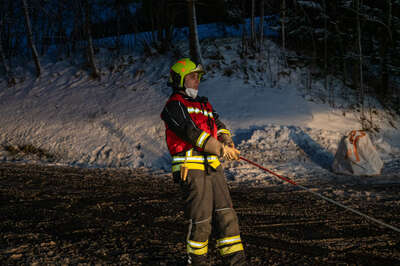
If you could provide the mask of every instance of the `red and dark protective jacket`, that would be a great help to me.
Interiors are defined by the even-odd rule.
[[[182,152],[185,152],[193,148],[201,153],[210,136],[217,138],[218,130],[226,130],[224,124],[218,119],[218,115],[214,110],[206,97],[198,97],[194,99],[178,92],[171,95],[164,108],[161,114],[161,117],[165,123],[166,129],[166,139],[168,148],[171,155],[175,155]]]

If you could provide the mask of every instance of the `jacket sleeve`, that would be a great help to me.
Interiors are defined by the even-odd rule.
[[[174,132],[178,137],[187,142],[193,145],[198,147],[203,148],[209,137],[209,134],[202,130],[198,128],[192,120],[187,110],[183,104],[178,101],[170,101],[164,108],[161,114],[162,120],[166,123],[168,128]]]
[[[213,114],[217,128],[217,130],[218,140],[227,145],[232,147],[234,146],[230,130],[228,129],[227,128],[225,124],[219,119],[219,114],[213,110]]]

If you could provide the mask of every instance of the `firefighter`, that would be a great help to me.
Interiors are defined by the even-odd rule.
[[[188,220],[188,231],[186,243],[189,265],[209,265],[208,254],[208,243],[212,228],[217,237],[216,247],[218,248],[224,262],[228,265],[246,265],[246,260],[239,230],[238,219],[233,207],[228,187],[219,158],[226,160],[239,160],[239,152],[234,146],[230,132],[221,121],[206,97],[197,96],[200,79],[205,73],[201,65],[196,64],[188,58],[182,58],[173,65],[170,70],[169,86],[173,87],[173,92],[166,104],[161,114],[161,118],[165,122],[166,130],[166,140],[169,151],[172,157],[172,171],[175,182],[180,182],[183,194],[185,215]]]

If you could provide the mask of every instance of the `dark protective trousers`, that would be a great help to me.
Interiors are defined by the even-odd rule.
[[[212,229],[212,223],[214,226],[213,231],[216,233],[217,241],[216,245],[224,261],[228,265],[245,265],[245,257],[240,235],[237,215],[233,208],[228,186],[224,175],[222,165],[215,170],[208,165],[206,171],[191,169],[185,181],[180,181],[183,192],[185,207],[185,215],[189,221],[189,225],[187,239],[187,250],[189,257],[189,262],[193,265],[206,265],[208,248],[208,242]]]

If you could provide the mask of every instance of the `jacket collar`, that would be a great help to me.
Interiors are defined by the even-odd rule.
[[[189,101],[196,102],[206,103],[208,102],[208,98],[207,97],[199,96],[198,96],[194,99],[190,97],[185,94],[184,93],[181,89],[180,91],[175,92],[171,95],[178,94],[180,94],[184,99]]]

